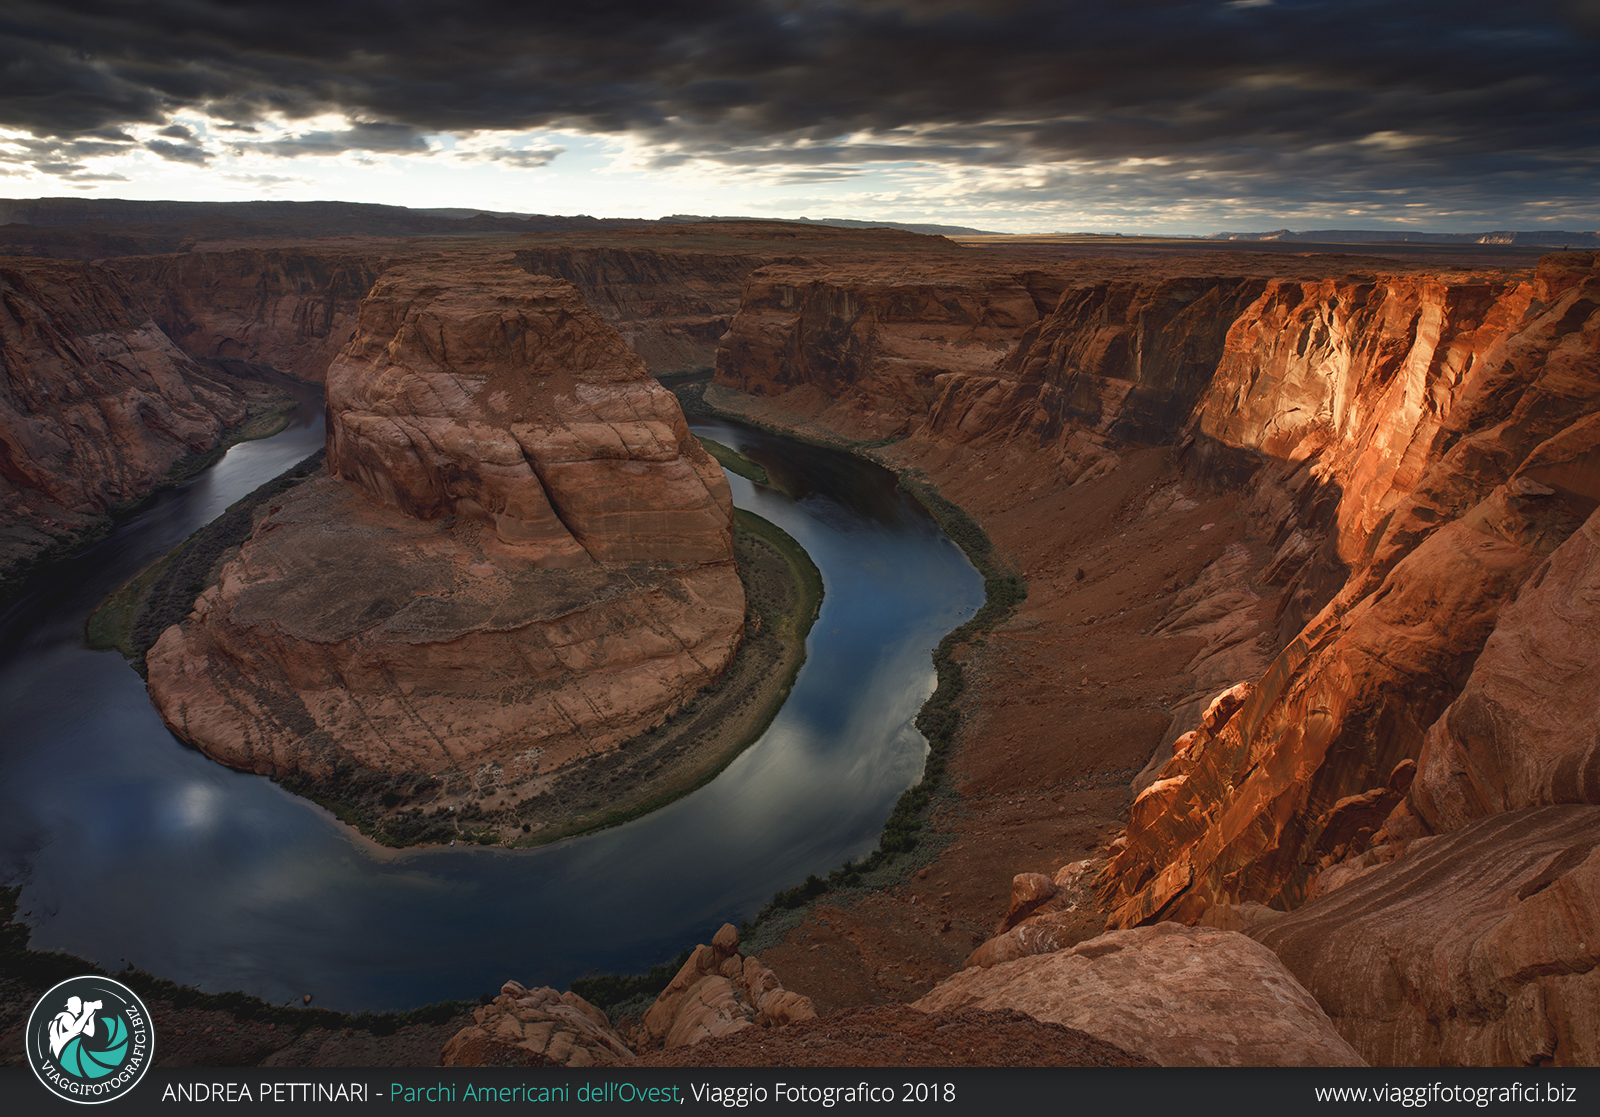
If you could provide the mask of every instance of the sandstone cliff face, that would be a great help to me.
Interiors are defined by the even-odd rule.
[[[192,355],[263,364],[307,381],[321,382],[331,361],[348,341],[354,329],[358,306],[387,264],[387,254],[376,248],[356,250],[317,246],[305,248],[245,248],[114,259],[103,265],[121,278],[143,311],[155,320],[179,348]]]
[[[1460,695],[1426,733],[1407,804],[1409,812],[1434,832],[1450,832],[1486,815],[1552,804],[1573,803],[1600,804],[1600,632],[1600,515],[1598,511],[1535,570],[1515,598],[1501,610],[1498,622]]]
[[[1275,951],[1329,1014],[1345,1038],[1374,1065],[1594,1065],[1600,1061],[1600,806],[1566,805],[1529,808],[1486,816],[1450,834],[1416,840],[1405,855],[1250,933]]]
[[[326,774],[347,760],[376,771],[442,773],[498,766],[496,784],[519,785],[592,752],[609,749],[657,723],[722,672],[743,635],[744,599],[732,558],[730,495],[722,473],[689,433],[676,404],[567,283],[527,275],[510,265],[428,260],[391,271],[363,305],[359,329],[328,374],[329,467],[334,477],[307,483],[274,506],[186,623],[165,632],[148,656],[150,693],[173,730],[223,762],[261,772]]]
[[[1073,283],[990,369],[951,368],[900,455],[913,462],[989,461],[989,449],[1027,450],[1066,487],[1118,470],[1138,442],[1173,443],[1186,480],[1124,505],[1125,522],[1211,490],[1241,494],[1251,534],[1268,545],[1265,564],[1227,553],[1174,599],[1154,633],[1207,640],[1190,665],[1200,686],[1172,720],[1172,749],[1139,778],[1127,833],[1113,843],[1099,888],[1114,928],[1172,920],[1265,932],[1297,908],[1292,966],[1365,1056],[1379,1062],[1592,1061],[1579,1035],[1591,1035],[1593,913],[1566,893],[1580,887],[1587,848],[1536,811],[1600,803],[1591,694],[1600,633],[1595,620],[1594,521],[1600,490],[1600,271],[1592,252],[1548,256],[1532,276],[1407,274]],[[1081,937],[1040,873],[1014,881],[1012,911],[967,963],[997,969],[1061,952]],[[1492,821],[1505,825],[1505,872],[1491,878],[1471,863],[1490,854]],[[854,382],[857,412],[884,396],[870,374]],[[854,434],[848,423],[801,403],[794,412]],[[1019,1004],[1020,986],[989,1004]],[[773,372],[752,389],[784,387]]]
[[[835,423],[870,436],[904,433],[925,414],[936,396],[936,379],[957,369],[975,373],[991,366],[1038,317],[1038,305],[1022,278],[969,262],[954,274],[921,260],[848,266],[813,263],[770,266],[752,274],[728,336],[716,352],[716,384],[754,394],[791,393],[822,408],[837,403]]]
[[[573,284],[601,317],[619,331],[631,350],[638,355],[654,375],[711,369],[717,344],[736,314],[746,276],[771,259],[763,255],[707,251],[702,252],[602,245],[556,245],[517,250],[517,262],[531,274],[557,277]]]
[[[1322,376],[1271,372],[1301,366],[1278,357],[1300,349],[1294,330],[1272,331],[1260,376],[1242,356],[1252,326],[1236,324],[1218,381],[1196,414],[1197,435],[1236,449],[1268,448],[1286,463],[1264,468],[1256,481],[1257,506],[1275,515],[1280,539],[1321,529],[1323,541],[1304,550],[1330,555],[1352,569],[1340,592],[1280,654],[1251,697],[1217,735],[1170,762],[1135,804],[1126,844],[1107,869],[1105,887],[1119,926],[1165,917],[1196,919],[1209,902],[1251,900],[1292,907],[1304,900],[1315,869],[1362,851],[1407,790],[1428,730],[1465,684],[1504,604],[1594,507],[1589,417],[1600,407],[1598,277],[1587,255],[1582,269],[1558,258],[1525,287],[1460,296],[1430,285],[1392,292],[1367,329],[1328,351]],[[1294,382],[1313,387],[1269,408],[1253,402]]]
[[[731,507],[722,471],[689,433],[675,398],[652,379],[618,334],[598,320],[570,284],[505,269],[467,276],[451,264],[418,264],[391,271],[362,305],[359,328],[328,376],[329,469],[375,499],[421,520],[459,512],[492,522],[498,539],[548,567],[624,561],[724,562],[731,557]]]
[[[4,531],[0,568],[9,567],[81,527],[114,504],[145,494],[183,455],[216,447],[227,427],[245,419],[245,384],[205,368],[182,353],[154,322],[138,313],[131,293],[116,277],[90,264],[13,264],[0,270],[0,358],[6,375],[0,386],[0,530]]]
[[[1261,279],[1203,277],[1100,283],[1067,289],[1053,309],[1023,333],[1012,351],[991,370],[965,376],[955,369],[937,379],[938,396],[928,414],[927,435],[961,442],[988,435],[1054,445],[1070,468],[1072,435],[1148,443],[1170,440],[1189,417],[1198,398],[1210,387],[1230,328],[1267,284]]]

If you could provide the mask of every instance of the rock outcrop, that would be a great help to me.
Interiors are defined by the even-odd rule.
[[[0,396],[0,572],[25,561],[56,542],[72,537],[115,504],[144,495],[184,456],[216,447],[227,429],[245,420],[249,393],[262,389],[191,360],[149,317],[137,313],[130,290],[105,270],[85,263],[12,263],[0,270],[0,361],[5,371]]]
[[[135,301],[183,351],[196,356],[266,365],[303,380],[321,382],[330,363],[349,340],[356,324],[358,307],[398,246],[379,242],[363,248],[326,246],[214,249],[155,256],[127,257],[105,261],[103,266],[122,280]]]
[[[1487,815],[1550,804],[1577,803],[1600,805],[1600,586],[1600,514],[1596,512],[1533,572],[1515,599],[1504,608],[1460,695],[1427,731],[1406,810],[1433,832],[1449,832]]]
[[[938,380],[960,370],[976,374],[1004,356],[1020,333],[1039,318],[1039,307],[1025,282],[1003,270],[968,260],[949,270],[919,259],[850,266],[815,262],[767,267],[750,275],[738,313],[716,354],[716,385],[751,394],[788,394],[791,403],[810,407],[839,427],[870,437],[907,433],[927,412],[938,394]]]
[[[766,254],[687,250],[661,247],[566,243],[517,249],[516,259],[530,274],[555,276],[573,283],[599,315],[617,330],[654,375],[711,369],[718,341],[725,334],[737,310],[746,276],[771,258]]]
[[[966,969],[943,982],[913,1006],[931,1012],[1008,1008],[1088,1033],[1164,1066],[1360,1066],[1364,1063],[1333,1027],[1325,1013],[1271,951],[1237,933],[1167,924],[1109,933],[1066,950],[1020,958],[987,968]]]
[[[633,1053],[614,1029],[605,1013],[574,993],[543,987],[530,990],[513,980],[505,984],[489,1004],[474,1010],[474,1024],[461,1030],[447,1042],[439,1058],[442,1066],[528,1066],[563,1065],[571,1067],[602,1066],[633,1062]]]
[[[444,1047],[443,1065],[542,1065],[547,1062],[579,1067],[632,1060],[635,1053],[693,1047],[710,1038],[734,1035],[749,1028],[775,1028],[817,1018],[809,999],[786,989],[760,960],[740,954],[737,929],[726,923],[708,944],[700,944],[635,1027],[625,1035],[613,1029],[607,1015],[576,994],[545,988],[529,991],[517,982],[508,982],[492,1003],[475,1011],[475,1024],[462,1030]]]
[[[1331,569],[1349,570],[1337,593],[1256,682],[1256,692],[1204,747],[1173,758],[1135,804],[1127,842],[1108,867],[1104,883],[1115,926],[1161,918],[1198,919],[1208,903],[1254,901],[1290,908],[1304,901],[1316,870],[1363,851],[1407,792],[1430,727],[1461,692],[1506,603],[1595,507],[1597,478],[1588,448],[1600,399],[1600,280],[1590,253],[1579,267],[1567,257],[1551,258],[1531,284],[1504,290],[1420,286],[1368,292],[1360,299],[1330,291],[1320,304],[1321,335],[1302,311],[1295,330],[1279,324],[1255,365],[1233,350],[1196,417],[1197,452],[1220,463],[1223,445],[1267,454],[1284,464],[1261,467],[1254,492],[1279,537],[1320,532],[1287,598],[1319,597]],[[1317,363],[1294,357],[1299,335],[1331,339]],[[1229,335],[1242,349],[1254,327],[1242,322]],[[1373,316],[1369,327],[1352,335],[1347,328],[1361,313]],[[1290,392],[1294,393],[1269,406],[1256,398]]]
[[[598,562],[722,562],[731,558],[731,503],[721,469],[690,434],[675,398],[651,378],[617,333],[600,322],[569,283],[504,269],[463,274],[459,265],[444,262],[395,268],[376,285],[362,307],[357,333],[328,372],[329,469],[378,502],[425,521],[457,513],[485,520],[500,543],[546,568]]]
[[[700,944],[640,1021],[637,1037],[638,1051],[692,1046],[710,1038],[728,1035],[750,1028],[779,1027],[817,1017],[810,999],[784,988],[772,971],[757,959],[740,954],[737,929],[726,923],[713,938],[712,944]]]
[[[1485,816],[1447,835],[1416,839],[1398,860],[1377,866],[1251,933],[1271,948],[1332,1018],[1340,1033],[1373,1065],[1594,1065],[1600,1062],[1600,805],[1532,807]]]
[[[496,785],[518,785],[647,730],[720,675],[742,638],[745,599],[732,561],[731,502],[724,475],[689,433],[675,401],[566,283],[479,261],[420,260],[390,271],[362,306],[360,326],[328,376],[330,478],[308,482],[272,507],[185,624],[166,631],[147,657],[151,695],[173,731],[225,763],[259,772],[327,775],[347,761],[373,771],[439,774],[490,767]]]

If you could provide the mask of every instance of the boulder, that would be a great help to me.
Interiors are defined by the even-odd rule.
[[[441,1066],[522,1066],[563,1065],[571,1067],[601,1066],[634,1061],[632,1052],[613,1028],[606,1014],[573,992],[560,993],[546,986],[530,990],[515,981],[507,982],[491,1003],[474,1010],[474,1024],[460,1031],[447,1042],[440,1056]]]
[[[773,1027],[817,1017],[808,997],[784,989],[772,971],[754,958],[740,954],[737,929],[726,923],[708,945],[701,943],[642,1018],[638,1030],[638,1049],[690,1047],[708,1038],[727,1035],[752,1027]]]
[[[1164,1066],[1365,1066],[1314,1000],[1272,952],[1242,934],[1162,923],[1127,931],[1113,931],[1063,951],[1020,958],[983,969],[967,969],[945,980],[913,1005],[927,1012],[947,1012],[964,1009],[1012,1009],[1093,1035]]]

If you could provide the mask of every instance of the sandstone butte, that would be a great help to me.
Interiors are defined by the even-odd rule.
[[[276,502],[185,623],[165,631],[147,656],[151,697],[175,733],[224,763],[258,772],[326,775],[346,761],[376,772],[436,774],[492,767],[513,784],[614,746],[656,724],[722,672],[743,636],[744,596],[732,559],[731,498],[721,470],[690,435],[677,402],[567,282],[530,275],[507,260],[416,259],[386,271],[360,305],[355,333],[327,370],[328,477],[309,482]]]
[[[1594,253],[1554,253],[1534,267],[1420,258],[1105,253],[1105,248],[969,251],[900,234],[876,239],[756,226],[518,238],[518,268],[560,275],[664,372],[715,354],[714,406],[817,437],[898,441],[871,452],[893,467],[919,470],[977,518],[1030,585],[1017,617],[965,652],[964,739],[951,771],[965,808],[953,844],[902,891],[819,908],[764,959],[825,1015],[838,1007],[920,998],[965,964],[996,969],[1069,953],[1100,935],[1178,923],[1244,933],[1272,949],[1360,1058],[1373,1063],[1592,1062],[1598,963],[1592,842],[1600,796],[1590,696],[1599,659],[1591,519],[1600,503],[1600,275]],[[450,550],[446,561],[396,562],[385,592],[303,578],[315,622],[280,637],[296,694],[314,694],[336,665],[357,680],[384,674],[383,646],[417,647],[471,619],[447,610],[390,622],[404,604],[487,580],[475,618],[504,607],[501,585],[524,577],[628,601],[611,574],[631,562],[668,582],[717,571],[718,561],[604,558],[604,499],[569,521],[551,477],[583,471],[521,451],[567,534],[556,531],[515,466],[523,417],[441,371],[427,332],[398,337],[437,242],[272,248],[300,272],[249,246],[77,266],[79,299],[98,283],[127,293],[94,319],[121,337],[148,321],[193,392],[185,351],[285,363],[329,383],[334,479],[269,516],[218,592],[179,635],[258,655],[249,587],[258,579],[289,579],[307,545],[275,550],[274,534],[337,550],[381,530],[383,554]],[[477,702],[395,676],[387,717],[412,700]],[[369,274],[382,277],[369,309],[320,276]],[[17,409],[6,435],[50,421],[44,396]],[[226,252],[257,253],[268,298],[247,291],[251,263],[225,264]],[[85,384],[101,375],[82,346],[68,362]],[[236,321],[182,291],[204,281]],[[377,376],[382,352],[401,355],[393,389]],[[7,469],[5,478],[34,501],[47,489]],[[20,502],[12,522],[39,522]]]

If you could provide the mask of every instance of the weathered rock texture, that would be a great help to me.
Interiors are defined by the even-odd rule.
[[[1594,1065],[1600,1062],[1600,806],[1566,805],[1527,808],[1485,816],[1447,835],[1416,839],[1401,859],[1375,868],[1251,933],[1274,951],[1331,1016],[1339,1031],[1370,1063],[1390,1065]]]
[[[135,311],[131,292],[113,276],[91,265],[61,262],[7,265],[0,272],[0,460],[0,572],[77,532],[113,505],[148,493],[184,455],[216,447],[227,428],[245,419],[247,384],[190,360],[150,318]]]
[[[555,276],[573,283],[599,315],[617,329],[654,375],[711,369],[718,341],[727,330],[737,310],[746,276],[769,259],[764,255],[723,251],[691,251],[641,246],[563,244],[517,250],[516,259],[530,274]]]
[[[726,923],[709,944],[700,944],[640,1021],[637,1037],[638,1051],[693,1046],[709,1038],[730,1035],[749,1028],[779,1027],[794,1022],[814,1019],[817,1015],[809,999],[784,988],[770,969],[757,959],[740,954],[737,929]]]
[[[1335,1030],[1324,1012],[1271,951],[1237,933],[1167,924],[1109,933],[1067,950],[1021,958],[986,968],[967,969],[946,980],[914,1005],[925,1012],[1009,1008],[1089,1033],[1164,1066],[1359,1066],[1365,1064]]]
[[[634,1061],[632,1052],[613,1028],[606,1014],[573,992],[559,993],[548,986],[530,990],[515,981],[507,982],[491,1003],[474,1010],[474,1024],[461,1030],[447,1042],[439,1058],[442,1066],[526,1066],[563,1065],[571,1067],[601,1066]]]
[[[328,774],[347,759],[374,771],[440,773],[497,765],[494,784],[519,784],[589,753],[608,749],[654,725],[721,673],[743,634],[744,601],[731,550],[731,502],[724,476],[689,433],[677,405],[567,283],[529,276],[503,260],[498,270],[422,260],[387,274],[363,306],[358,331],[328,374],[329,462],[334,478],[306,483],[272,509],[186,623],[165,632],[148,656],[150,694],[175,732],[226,763],[260,772]]]
[[[1126,496],[1118,519],[1127,524],[1232,493],[1248,532],[1176,596],[1151,632],[1204,643],[1187,666],[1196,683],[1174,712],[1099,884],[1113,928],[1173,920],[1255,928],[1317,896],[1333,898],[1382,864],[1419,855],[1407,843],[1504,811],[1600,801],[1591,699],[1597,655],[1590,518],[1600,500],[1600,259],[1588,252],[1550,255],[1531,273],[1326,272],[1185,276],[1171,259],[1127,280],[1064,270],[1061,292],[999,361],[950,364],[924,409],[839,312],[834,332],[801,330],[805,306],[864,305],[893,286],[881,277],[876,292],[849,268],[817,278],[815,295],[776,297],[734,320],[718,382],[764,394],[763,409],[846,434],[910,430],[891,456],[939,472],[1049,469],[1053,477],[1009,486],[1016,507],[1049,514],[1033,491],[1088,486],[1142,467],[1140,444],[1171,444],[1184,476]],[[1041,884],[1020,879],[1011,914],[969,962],[992,965],[1066,947],[1076,935]],[[1436,952],[1428,1004],[1448,1004],[1447,967],[1478,967],[1476,938],[1449,937],[1444,906],[1408,924],[1409,949]],[[1562,1036],[1586,1026],[1584,1016],[1548,992],[1540,1010]],[[1450,1058],[1498,1058],[1515,1049],[1456,1037]],[[730,368],[742,355],[782,352],[770,336],[796,351],[742,363],[756,378],[742,384]],[[1095,671],[1086,663],[1056,684],[1088,689]],[[1032,556],[1029,577],[1058,575],[1048,557]],[[979,281],[951,273],[947,287]],[[913,313],[894,328],[916,331]]]
[[[1428,730],[1409,798],[1409,811],[1435,832],[1452,831],[1482,816],[1548,804],[1571,803],[1600,804],[1600,515],[1599,511],[1549,556],[1504,609],[1460,696]]]
[[[1109,865],[1104,884],[1118,926],[1160,918],[1196,919],[1211,902],[1257,901],[1288,908],[1302,902],[1317,869],[1363,851],[1408,790],[1427,732],[1464,686],[1506,602],[1593,510],[1600,486],[1590,451],[1600,388],[1595,362],[1600,345],[1600,284],[1592,256],[1550,258],[1533,282],[1506,288],[1410,283],[1286,294],[1276,286],[1229,332],[1229,350],[1193,421],[1197,469],[1237,469],[1240,460],[1263,462],[1252,483],[1259,513],[1288,552],[1306,556],[1289,580],[1287,600],[1317,605],[1331,585],[1338,593],[1280,654],[1221,732],[1170,761],[1135,803],[1126,845]]]
[[[198,356],[266,365],[304,380],[321,382],[333,357],[346,345],[355,327],[358,307],[396,247],[375,243],[363,249],[318,246],[299,248],[237,248],[107,260],[103,266],[122,280],[143,312],[149,315],[183,351]]]
[[[953,275],[924,259],[851,267],[814,262],[766,267],[751,275],[731,330],[716,353],[716,384],[752,394],[790,393],[830,412],[830,422],[872,437],[907,432],[936,399],[938,378],[959,370],[975,373],[992,365],[1039,316],[1039,305],[1023,279],[969,261]]]
[[[502,268],[487,272],[445,262],[396,268],[380,280],[362,306],[359,329],[328,373],[329,469],[378,501],[421,520],[462,513],[491,523],[499,541],[547,567],[633,561],[712,562],[731,559],[731,502],[721,469],[691,436],[675,399],[649,376],[618,334],[599,320],[569,283]]]

